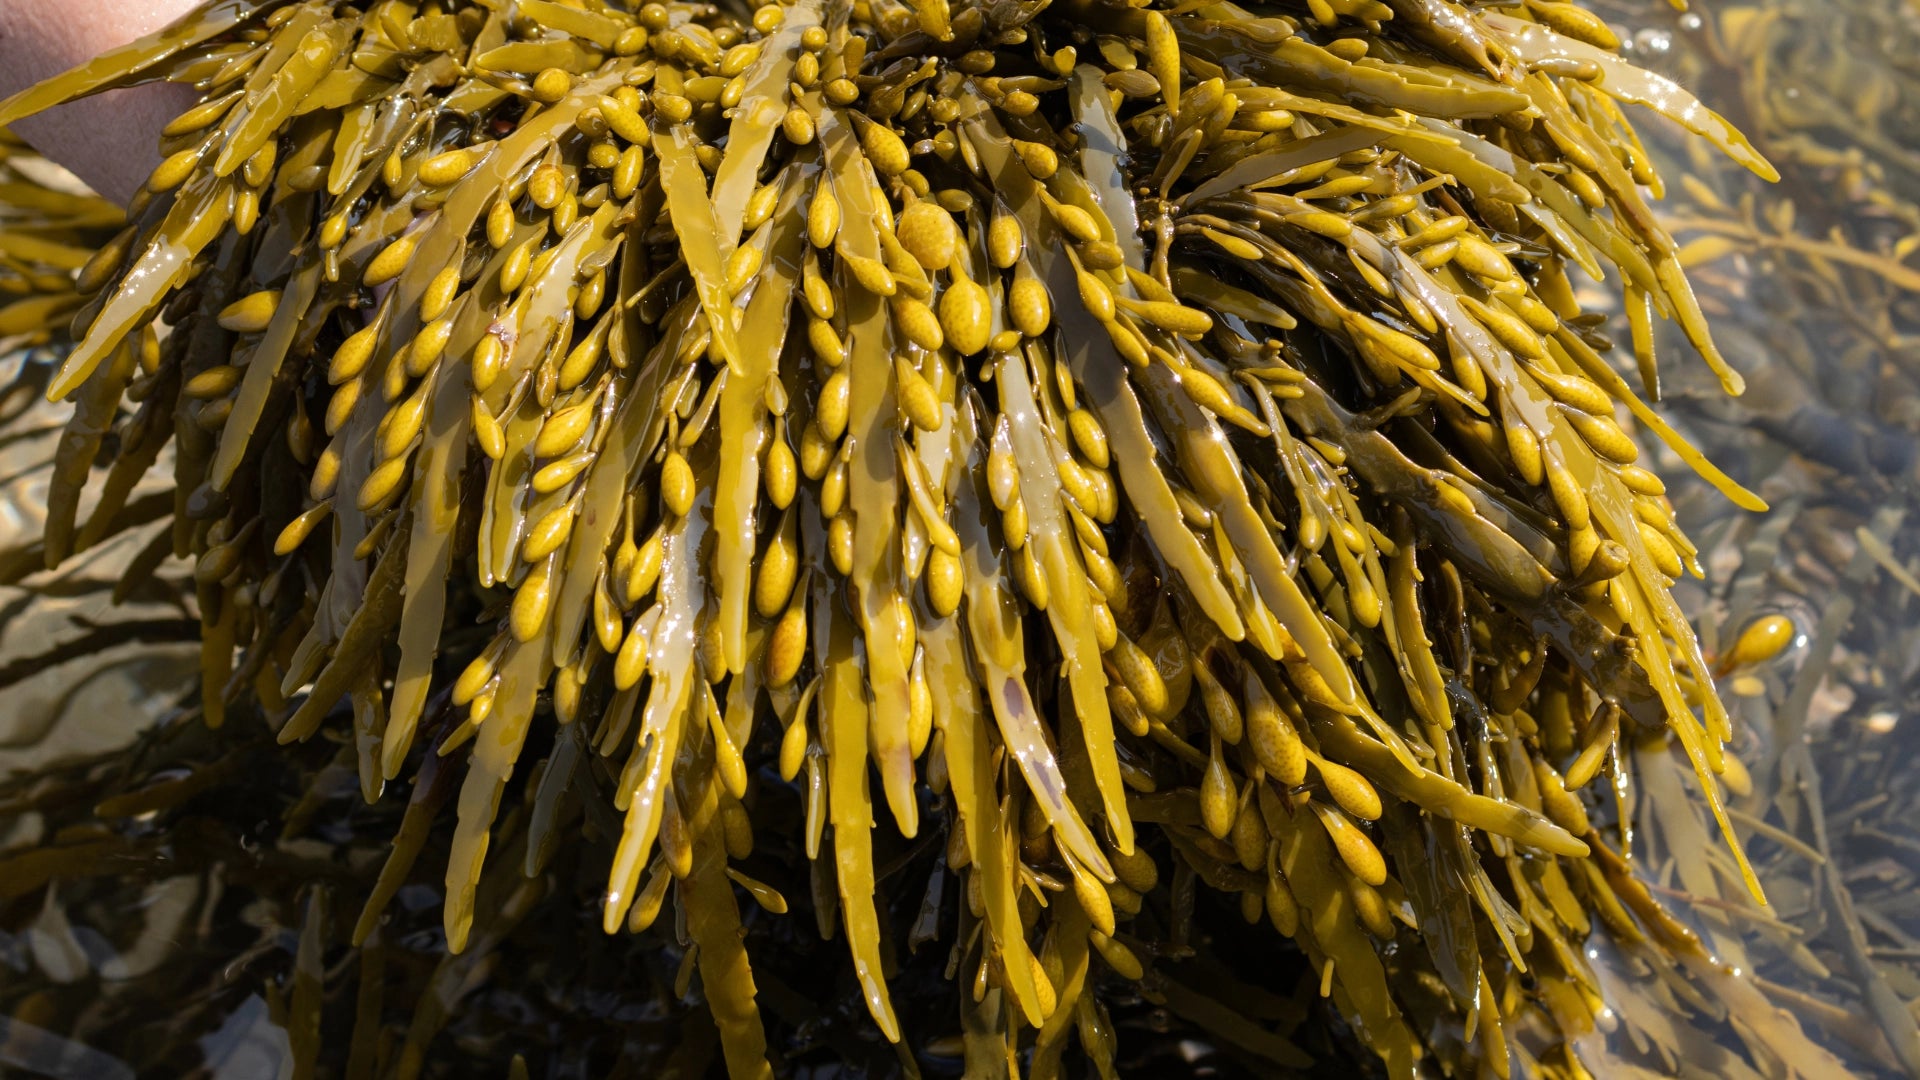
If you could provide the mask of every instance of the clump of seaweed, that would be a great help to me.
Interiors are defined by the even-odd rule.
[[[1172,1000],[1153,967],[1186,951],[1201,882],[1296,945],[1355,1038],[1399,1077],[1434,1057],[1452,1071],[1584,1076],[1609,999],[1584,950],[1601,937],[1736,995],[1745,984],[1631,872],[1628,751],[1671,739],[1685,752],[1747,888],[1759,890],[1722,807],[1732,723],[1670,583],[1698,565],[1618,408],[1743,508],[1763,505],[1682,440],[1608,363],[1567,272],[1618,273],[1633,311],[1672,317],[1729,391],[1742,381],[1715,349],[1677,251],[1642,195],[1658,179],[1619,104],[1649,105],[1765,177],[1773,171],[1732,127],[1675,84],[1621,61],[1611,29],[1571,3],[1312,0],[1304,12],[1207,4],[794,2],[739,14],[706,4],[225,2],[0,105],[0,124],[88,93],[163,77],[198,89],[119,233],[76,275],[83,302],[51,393],[75,398],[42,548],[50,569],[120,532],[134,487],[171,451],[172,515],[128,569],[192,558],[206,723],[261,715],[282,743],[337,739],[367,802],[406,772],[414,794],[351,936],[374,935],[451,801],[443,922],[451,953],[498,942],[479,901],[594,839],[605,933],[640,935],[670,912],[685,991],[696,974],[734,1076],[772,1071],[750,932],[805,893],[822,937],[840,934],[871,1021],[897,1043],[896,939],[943,940],[968,1074],[1057,1073],[1071,1036],[1101,1074],[1114,1073],[1113,989]],[[1760,1036],[1788,1070],[1814,1076],[1830,1061],[1787,1024]],[[1291,1045],[1212,1005],[1211,1025],[1277,1065]],[[800,863],[753,859],[764,836],[792,835]],[[97,463],[105,472],[85,523],[80,490]]]
[[[12,134],[0,128],[0,354],[43,345],[64,337],[65,324],[82,302],[74,275],[126,222],[121,209],[91,193],[18,141]]]

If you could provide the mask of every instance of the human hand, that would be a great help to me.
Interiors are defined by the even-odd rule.
[[[192,88],[170,83],[155,83],[103,94],[51,110],[14,126],[18,135],[109,199],[124,205],[159,162],[158,133],[162,127],[195,102]],[[158,30],[190,11],[196,0],[0,0],[0,97],[7,96],[86,61],[103,52]]]

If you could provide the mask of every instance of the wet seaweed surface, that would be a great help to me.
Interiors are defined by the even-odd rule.
[[[1902,15],[1824,21],[1810,8],[1606,11],[1629,37],[1570,3],[1320,0],[1301,5],[699,5],[226,3],[0,107],[3,122],[81,93],[161,77],[201,89],[127,216],[49,185],[13,146],[0,326],[53,356],[16,384],[63,398],[39,537],[4,553],[23,613],[63,628],[0,675],[162,643],[198,645],[187,678],[139,677],[167,711],[131,745],[43,764],[2,783],[0,1062],[53,1075],[707,1075],[1836,1075],[1914,1067],[1899,721],[1905,609],[1867,591],[1903,575],[1901,393],[1781,395],[1777,375],[1856,333],[1847,369],[1896,380],[1906,299],[1897,107],[1860,152],[1789,87],[1822,59],[1804,26],[1874,43],[1885,101],[1903,101]],[[1857,440],[1865,471],[1803,433],[1816,404]],[[1815,222],[1867,191],[1889,208],[1854,235]],[[1769,329],[1753,293],[1796,304],[1805,352]],[[1642,144],[1622,105],[1652,107],[1665,137]],[[1770,181],[1747,188],[1699,155],[1702,147]]]

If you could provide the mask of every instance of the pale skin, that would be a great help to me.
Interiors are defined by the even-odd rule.
[[[55,109],[16,125],[15,132],[52,160],[62,164],[103,195],[124,205],[158,162],[157,133],[169,121],[196,101],[192,89],[168,83],[155,83],[98,96]],[[0,98],[78,65],[96,55],[163,28],[193,8],[196,0],[0,0]]]

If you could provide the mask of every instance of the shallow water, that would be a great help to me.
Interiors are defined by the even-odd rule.
[[[1765,515],[1738,513],[1704,485],[1667,470],[1680,520],[1700,546],[1709,575],[1682,594],[1710,650],[1767,612],[1793,617],[1799,635],[1779,661],[1722,683],[1745,727],[1738,743],[1753,789],[1731,800],[1773,906],[1758,910],[1705,852],[1712,874],[1699,870],[1682,809],[1650,788],[1639,793],[1644,842],[1638,850],[1665,896],[1690,905],[1721,957],[1749,969],[1767,1004],[1780,1007],[1857,1074],[1913,1075],[1920,1067],[1913,1017],[1920,994],[1920,907],[1913,884],[1920,862],[1920,785],[1913,771],[1920,582],[1915,582],[1915,332],[1920,329],[1920,277],[1910,268],[1920,197],[1914,138],[1920,107],[1920,16],[1910,4],[1784,1],[1757,5],[1709,5],[1683,16],[1649,3],[1631,7],[1648,25],[1632,38],[1632,51],[1724,110],[1782,170],[1779,186],[1752,183],[1666,141],[1667,221],[1694,256],[1692,273],[1722,346],[1750,383],[1744,399],[1728,403],[1676,344],[1666,351],[1666,411],[1699,447],[1773,504]],[[1715,1042],[1751,1050],[1754,1040],[1721,1032]]]

